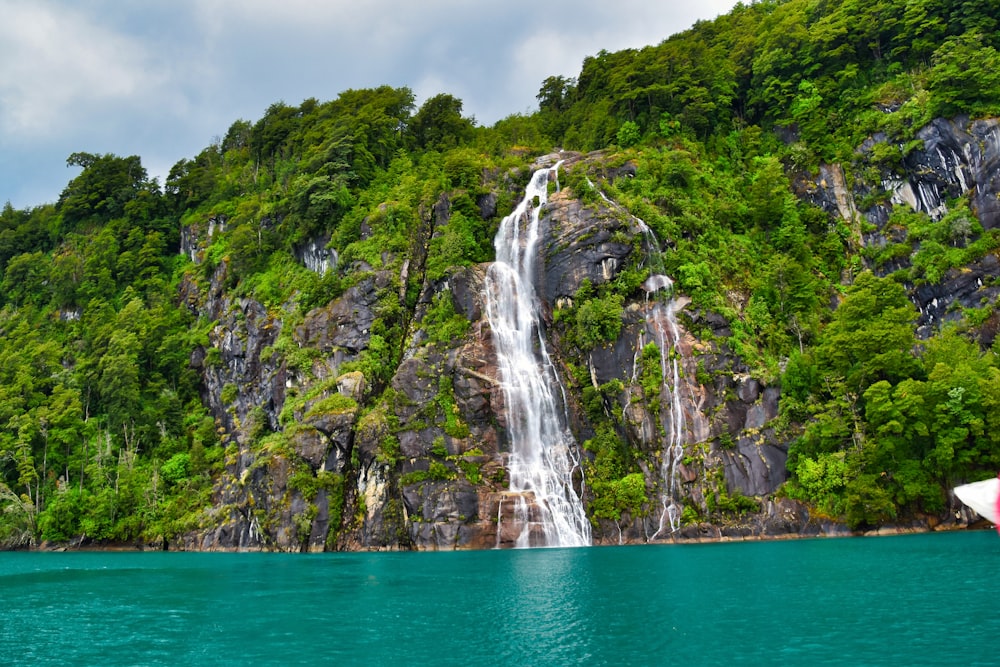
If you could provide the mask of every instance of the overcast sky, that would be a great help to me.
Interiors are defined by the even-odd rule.
[[[410,87],[420,101],[446,91],[464,100],[464,112],[486,126],[510,114],[534,111],[540,83],[550,75],[576,76],[587,55],[658,43],[701,19],[712,19],[734,7],[736,0],[602,0],[493,0],[171,0],[0,0],[0,199],[20,208],[55,201],[65,184],[80,170],[66,167],[65,160],[74,151],[140,156],[150,175],[162,179],[177,160],[196,155],[238,119],[255,121],[277,100],[296,106],[305,98],[334,99],[342,90],[390,85]]]

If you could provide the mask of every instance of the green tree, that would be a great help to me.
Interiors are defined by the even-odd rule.
[[[67,231],[76,229],[85,222],[104,222],[125,215],[127,205],[143,192],[147,191],[150,185],[147,179],[147,173],[138,156],[120,157],[112,154],[98,155],[87,153],[73,153],[67,160],[67,165],[83,167],[83,171],[67,185],[60,196],[57,206],[62,218],[63,230]]]
[[[450,94],[442,93],[427,99],[410,121],[409,130],[415,146],[420,149],[441,151],[458,146],[471,136],[474,125],[473,121],[462,116],[463,102]]]
[[[49,265],[46,257],[40,252],[21,254],[11,258],[7,265],[3,279],[0,283],[0,291],[5,302],[18,306],[28,303],[39,305],[48,302],[47,288],[49,273]]]
[[[131,331],[118,329],[112,333],[106,352],[99,362],[100,381],[99,388],[101,399],[107,413],[109,428],[116,433],[122,433],[125,428],[134,427],[134,420],[141,408],[140,382],[138,360],[141,347],[136,334]]]
[[[928,85],[933,94],[934,110],[937,115],[952,115],[959,113],[1000,112],[1000,53],[991,45],[985,44],[985,36],[979,31],[970,31],[958,36],[949,38],[936,50],[932,59],[932,66],[928,75]]]
[[[891,382],[912,376],[918,369],[914,353],[916,342],[913,329],[917,314],[903,287],[890,279],[877,277],[867,271],[859,274],[822,335],[815,355],[822,371],[828,379],[843,378],[847,391],[858,396],[869,386],[882,378]]]
[[[617,134],[617,140],[619,147],[626,148],[633,146],[639,142],[641,138],[641,132],[638,125],[632,121],[625,121],[619,128]]]

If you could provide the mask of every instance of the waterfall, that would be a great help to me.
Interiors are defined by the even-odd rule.
[[[663,271],[660,245],[654,233],[641,219],[636,219],[644,236],[651,261],[651,274],[642,286],[647,293],[647,300],[653,300],[647,324],[652,327],[660,353],[660,362],[667,407],[667,422],[664,426],[666,435],[661,462],[661,479],[664,485],[661,489],[660,498],[662,508],[657,529],[650,539],[654,539],[668,530],[672,533],[680,527],[682,506],[679,502],[679,474],[678,465],[684,455],[684,447],[688,430],[686,415],[682,401],[682,392],[686,384],[681,377],[681,362],[683,355],[680,346],[680,330],[676,317],[677,302],[674,297],[673,282]]]
[[[651,540],[679,528],[682,509],[679,499],[679,474],[678,465],[682,459],[688,431],[687,416],[682,398],[684,387],[690,388],[689,383],[682,377],[681,366],[683,355],[680,345],[680,330],[676,317],[678,302],[674,297],[673,280],[666,274],[662,259],[662,250],[654,232],[643,220],[630,214],[644,236],[650,274],[642,286],[647,295],[648,318],[647,325],[655,339],[659,352],[662,381],[661,406],[666,407],[664,429],[665,437],[660,466],[661,489],[660,496],[661,510],[656,531],[648,538]],[[632,384],[635,384],[638,374],[637,367],[646,342],[645,331],[640,331],[633,361]],[[602,192],[597,190],[603,200],[616,209],[623,210],[621,206],[611,200]],[[627,413],[631,400],[631,395],[623,410],[623,417]],[[696,402],[692,395],[688,403],[695,406]],[[698,419],[701,415],[695,409],[692,414]]]
[[[579,497],[573,488],[573,474],[579,467],[579,449],[567,425],[564,390],[546,348],[534,286],[540,211],[547,201],[547,189],[550,173],[557,173],[561,163],[534,172],[521,203],[501,223],[495,239],[496,260],[489,268],[485,282],[486,315],[492,331],[505,401],[511,451],[509,460],[510,490],[504,497],[514,503],[514,521],[521,527],[515,546],[586,546],[591,544],[590,525]]]
[[[651,275],[644,285],[654,298],[649,320],[655,332],[660,353],[660,363],[664,387],[668,399],[668,422],[666,426],[666,441],[661,463],[661,478],[667,486],[661,492],[662,510],[657,531],[652,538],[662,533],[666,527],[665,520],[672,533],[680,526],[681,507],[677,500],[678,472],[677,466],[684,454],[686,418],[681,399],[681,383],[679,343],[680,335],[675,315],[676,305],[672,295],[672,282],[666,275]]]

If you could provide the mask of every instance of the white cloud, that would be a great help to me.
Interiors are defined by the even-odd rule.
[[[257,120],[275,100],[295,104],[308,97],[329,101],[346,89],[387,85],[412,87],[419,103],[438,92],[462,98],[465,112],[487,126],[509,114],[531,111],[541,82],[550,75],[576,76],[586,55],[657,43],[702,18],[710,19],[731,7],[734,0],[704,0],[694,3],[617,0],[613,3],[581,3],[576,0],[510,0],[492,3],[470,0],[177,0],[171,3],[109,0],[0,0],[0,188],[0,203],[9,197],[19,206],[38,202],[39,181],[55,194],[66,181],[65,157],[76,150],[140,155],[151,174],[162,175],[176,160],[193,156],[237,119]]]
[[[71,129],[81,111],[118,103],[128,103],[146,90],[161,83],[163,76],[152,66],[140,43],[107,30],[79,11],[38,2],[0,1],[0,13],[5,18],[0,26],[0,127],[6,133],[15,133],[23,137],[58,134]]]

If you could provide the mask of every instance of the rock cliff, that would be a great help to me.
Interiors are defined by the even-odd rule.
[[[355,265],[353,284],[331,302],[295,316],[269,311],[251,297],[233,298],[226,291],[226,264],[221,263],[207,280],[186,282],[181,291],[188,306],[214,322],[208,345],[191,359],[203,378],[204,395],[226,448],[226,469],[202,528],[187,535],[181,546],[192,549],[440,549],[509,547],[513,538],[506,509],[508,443],[505,427],[508,419],[489,322],[483,313],[485,264],[459,269],[436,281],[425,279],[415,305],[408,307],[401,287],[418,267],[378,271]],[[696,309],[668,289],[669,277],[639,285],[628,282],[636,276],[655,276],[649,257],[657,252],[644,225],[613,202],[566,187],[552,194],[542,216],[543,235],[535,285],[545,330],[564,387],[569,424],[584,458],[584,444],[609,427],[636,452],[646,501],[641,508],[593,519],[595,543],[836,532],[838,528],[816,521],[799,503],[773,495],[786,478],[787,444],[775,429],[781,389],[757,377],[727,345],[730,324],[719,314]],[[923,144],[867,181],[860,175],[879,136],[861,148],[856,165],[823,165],[817,175],[801,174],[795,180],[797,194],[849,225],[860,248],[901,243],[892,226],[892,211],[903,206],[942,220],[961,197],[984,231],[1000,226],[1000,130],[996,121],[936,121],[917,134]],[[934,327],[957,311],[997,300],[999,263],[992,251],[934,281],[913,279],[910,292],[921,313],[920,327]],[[407,309],[402,351],[383,386],[374,387],[356,367],[373,341],[372,328],[386,299]],[[617,309],[619,324],[599,340],[582,340],[575,323],[582,322],[580,296],[603,293]],[[562,155],[543,158],[538,166],[551,167],[558,157],[579,185],[587,175],[628,178],[628,166],[606,174],[600,156]],[[301,248],[300,261],[318,273],[336,269],[337,255],[322,238]],[[185,232],[182,252],[200,262],[203,242],[221,220]],[[449,199],[444,196],[428,214],[429,230],[449,215]],[[484,219],[498,214],[496,193],[478,198]],[[875,267],[887,272],[911,266],[908,253]],[[589,504],[596,491],[580,473],[576,489]],[[666,368],[675,363],[676,380],[670,382]],[[498,182],[522,181],[523,173]]]
[[[938,277],[911,270],[921,247],[921,239],[912,239],[891,220],[895,210],[913,211],[949,227],[943,234],[954,247],[966,247],[984,232],[1000,227],[1000,122],[996,119],[972,120],[961,118],[937,119],[916,132],[913,142],[893,142],[883,135],[876,135],[860,147],[854,164],[820,165],[818,177],[802,173],[795,180],[797,194],[843,220],[855,230],[857,247],[867,251],[869,267],[882,275],[901,270],[910,270],[909,293],[920,314],[918,333],[926,336],[944,321],[957,320],[962,310],[995,303],[1000,291],[996,282],[999,266],[995,250],[983,253],[958,266],[949,267]],[[876,147],[888,148],[896,160],[875,161]],[[872,259],[889,246],[897,248],[889,260]],[[977,227],[959,213],[948,218],[950,213],[967,209],[978,223]],[[995,332],[987,332],[989,345]]]

